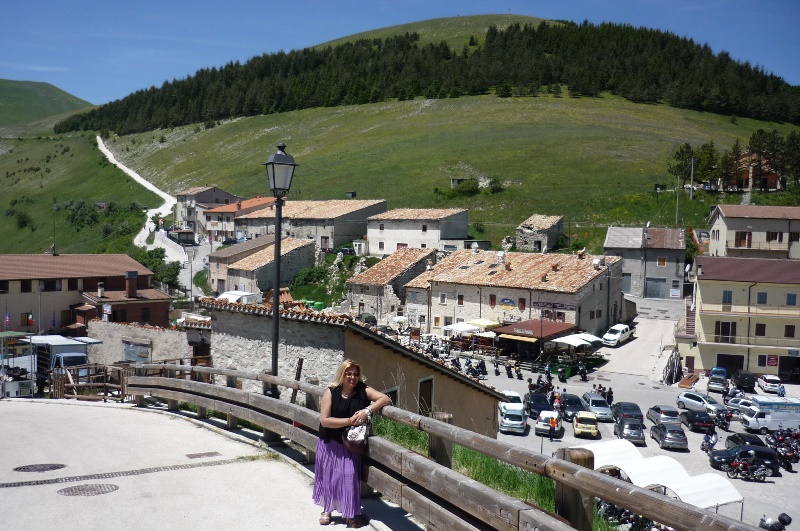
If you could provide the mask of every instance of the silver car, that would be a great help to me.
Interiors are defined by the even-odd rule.
[[[704,411],[714,415],[721,411],[727,411],[726,407],[718,402],[712,397],[695,392],[687,391],[679,394],[676,399],[676,404],[679,408],[697,411]]]
[[[680,413],[677,408],[670,405],[657,405],[647,409],[646,418],[655,424],[662,423],[667,424],[671,423],[676,424],[680,424]]]
[[[596,414],[598,420],[605,421],[613,421],[613,413],[606,400],[600,394],[588,392],[582,395],[581,401],[586,410]]]

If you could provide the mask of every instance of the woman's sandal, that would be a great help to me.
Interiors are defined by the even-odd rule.
[[[320,525],[329,525],[331,522],[331,515],[330,513],[322,512],[319,521]]]
[[[346,519],[346,524],[347,528],[359,528],[364,527],[367,523],[365,519],[359,515],[357,517],[351,518]]]

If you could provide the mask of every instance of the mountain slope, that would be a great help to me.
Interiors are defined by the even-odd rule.
[[[92,106],[92,104],[74,96],[48,83],[23,81],[17,81],[0,79],[0,127],[33,122],[56,115],[87,108]]]

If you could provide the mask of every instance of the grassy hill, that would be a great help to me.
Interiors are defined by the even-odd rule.
[[[560,98],[552,96],[505,98],[487,96],[440,100],[420,100],[308,110],[228,121],[209,129],[197,126],[113,138],[107,143],[119,159],[165,189],[175,192],[193,185],[217,185],[233,193],[249,196],[269,194],[262,164],[281,140],[300,165],[289,199],[343,199],[345,191],[357,191],[357,198],[387,198],[390,207],[464,207],[469,209],[472,237],[491,239],[496,246],[532,213],[563,214],[574,237],[588,242],[591,249],[598,250],[606,226],[651,222],[656,226],[675,226],[675,193],[654,193],[654,185],[661,182],[672,188],[674,181],[665,171],[673,149],[687,141],[696,146],[713,139],[719,149],[727,149],[737,137],[744,143],[758,127],[787,133],[792,126],[741,119],[734,124],[726,117],[657,105],[638,105],[608,94],[598,98]],[[500,178],[506,189],[497,194],[481,193],[474,197],[450,199],[434,190],[448,190],[451,177]],[[739,196],[699,193],[693,202],[681,198],[678,224],[704,225],[711,206],[720,201],[739,202]]]
[[[92,104],[69,94],[49,83],[6,80],[0,79],[0,128],[20,124],[27,124],[73,111],[85,109],[92,106]],[[0,133],[4,132],[0,129]]]

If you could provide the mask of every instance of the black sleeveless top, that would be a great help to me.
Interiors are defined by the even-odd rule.
[[[366,386],[363,382],[359,382],[355,387],[353,391],[348,398],[342,398],[342,386],[330,388],[331,394],[331,417],[338,418],[349,418],[356,412],[369,406],[371,402],[368,398],[366,392]],[[334,441],[341,442],[342,436],[349,427],[335,428],[326,428],[320,424],[319,432],[321,437],[325,442]]]

